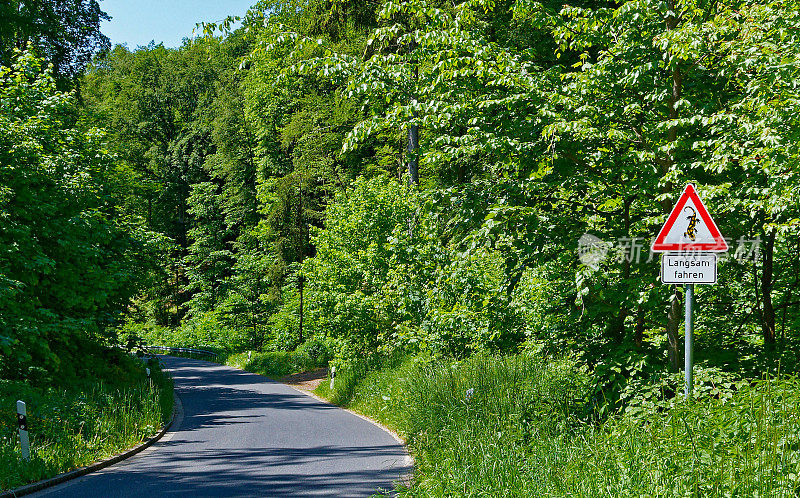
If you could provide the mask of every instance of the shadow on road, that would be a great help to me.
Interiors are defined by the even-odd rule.
[[[285,385],[255,375],[212,363],[179,358],[163,357],[164,362],[172,373],[183,408],[183,418],[162,440],[141,454],[112,467],[43,492],[39,496],[56,496],[60,498],[126,497],[207,497],[370,496],[379,491],[387,491],[410,470],[405,449],[386,432],[350,413],[302,394]]]
[[[158,467],[129,471],[132,477],[141,476],[137,481],[149,483],[139,491],[143,496],[369,496],[378,491],[376,483],[383,483],[383,488],[389,488],[392,482],[397,479],[397,468],[391,465],[401,463],[405,455],[396,448],[385,446],[359,447],[341,447],[321,446],[297,450],[277,449],[209,450],[195,451],[188,454],[166,456],[153,462]],[[359,455],[386,459],[385,468],[366,470],[332,469],[330,465],[343,457],[349,459]],[[262,468],[267,464],[270,468],[270,473],[265,475]],[[316,466],[318,473],[308,471]],[[168,489],[163,486],[164,482],[170,483]]]

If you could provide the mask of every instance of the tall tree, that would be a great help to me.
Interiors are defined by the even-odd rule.
[[[14,48],[24,49],[29,43],[37,53],[54,65],[54,73],[62,89],[76,83],[78,77],[97,52],[110,48],[109,38],[100,32],[101,22],[110,18],[100,7],[97,0],[6,0],[0,4],[0,64],[8,65],[12,58]]]
[[[0,67],[0,229],[0,346],[3,350],[0,373],[4,378],[40,379],[44,375],[68,375],[81,363],[71,361],[83,345],[113,341],[114,329],[131,298],[144,283],[153,262],[150,258],[163,239],[120,215],[109,179],[116,165],[115,160],[104,148],[102,131],[97,129],[86,131],[78,129],[73,121],[76,113],[74,97],[57,91],[53,77],[42,69],[42,62],[29,53],[19,55],[12,67]]]

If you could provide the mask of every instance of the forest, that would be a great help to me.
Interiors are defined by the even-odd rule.
[[[796,494],[800,484],[797,411],[800,326],[800,8],[796,1],[686,0],[464,0],[260,0],[244,16],[202,22],[180,47],[111,45],[98,28],[105,15],[95,0],[68,3],[44,0],[0,5],[0,388],[26,383],[47,388],[124,368],[111,351],[142,344],[206,348],[240,359],[249,351],[259,361],[295,358],[295,368],[336,365],[345,380],[332,399],[371,414],[408,436],[419,469],[408,495],[473,495],[486,487],[507,495],[592,496],[620,485],[632,495]],[[661,284],[659,257],[650,245],[688,183],[694,184],[731,248],[719,258],[718,283],[695,287],[695,405],[687,405],[682,395],[684,286]],[[489,468],[492,452],[481,446],[469,458],[451,454],[468,432],[483,442],[499,437],[521,453],[496,457],[523,467],[489,480],[441,469],[464,457],[462,471]],[[470,386],[466,379],[486,387],[484,418],[441,425],[453,412],[428,413],[426,393],[446,391],[455,404]],[[611,461],[637,459],[620,446],[642,428],[692,439],[673,456],[649,438],[640,448],[654,466],[631,478]],[[748,448],[748,428],[726,426],[729,414],[773,413],[766,426],[769,434]],[[714,424],[717,439],[693,440],[689,423]],[[562,474],[537,475],[545,461],[563,462]],[[570,449],[541,448],[544,433]],[[673,472],[685,479],[674,490],[666,485]],[[397,396],[369,391],[365,378]],[[747,467],[759,450],[772,456]],[[574,462],[605,459],[589,470]],[[552,408],[562,419],[544,421]]]

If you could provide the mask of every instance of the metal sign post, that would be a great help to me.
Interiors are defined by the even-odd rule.
[[[685,395],[688,400],[691,395],[693,384],[693,320],[692,313],[694,288],[694,284],[686,284],[685,291]]]

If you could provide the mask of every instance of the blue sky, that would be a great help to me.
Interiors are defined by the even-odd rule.
[[[112,44],[125,44],[132,50],[141,45],[146,45],[152,40],[158,43],[163,42],[166,47],[180,47],[183,37],[190,37],[197,22],[219,21],[229,15],[242,16],[256,0],[100,0],[100,7],[112,17],[111,22],[104,22],[101,29],[110,39]]]

